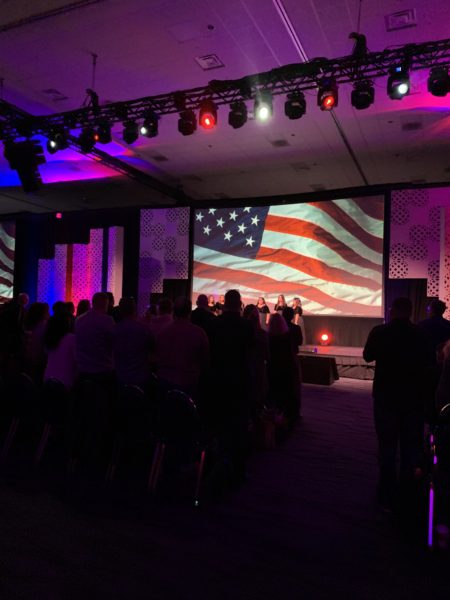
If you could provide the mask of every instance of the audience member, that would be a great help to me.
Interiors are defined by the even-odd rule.
[[[91,301],[87,299],[84,299],[80,300],[77,306],[76,317],[77,318],[89,311],[91,307],[90,302]]]
[[[47,353],[47,365],[44,374],[44,380],[55,378],[62,382],[68,390],[73,387],[77,373],[75,353],[75,334],[72,333],[72,326],[71,315],[61,312],[51,317],[48,321],[44,339],[45,349]]]
[[[269,346],[270,350],[269,371],[269,394],[270,404],[276,407],[281,414],[282,412],[291,426],[299,416],[299,406],[298,371],[296,353],[293,348],[293,344],[290,332],[285,320],[280,313],[272,315],[269,325]]]
[[[400,445],[400,483],[406,483],[412,479],[415,471],[421,464],[421,453],[424,429],[424,393],[423,386],[426,369],[431,361],[427,339],[427,335],[423,329],[411,323],[412,303],[408,298],[396,298],[392,304],[389,323],[374,327],[368,337],[363,353],[364,359],[368,362],[376,361],[373,388],[375,428],[378,440],[379,470],[378,498],[382,506],[389,509],[394,506],[398,488],[396,465],[397,446]]]
[[[174,320],[159,332],[156,343],[156,356],[158,377],[170,386],[175,387],[184,391],[196,399],[198,393],[200,378],[207,364],[209,357],[209,344],[207,335],[202,328],[190,322],[190,318],[192,305],[189,299],[181,297],[176,300],[174,306]]]
[[[82,377],[95,375],[100,381],[102,378],[107,379],[113,374],[114,364],[112,343],[113,337],[114,323],[113,318],[107,315],[108,305],[108,296],[102,292],[97,292],[92,299],[92,308],[87,312],[76,319],[74,329],[76,336],[76,356],[78,372]]]
[[[300,326],[296,325],[293,321],[295,315],[293,307],[286,306],[282,311],[282,315],[288,327],[289,333],[290,334],[292,347],[294,354],[298,354],[299,348],[303,343],[303,337],[302,332]]]
[[[173,322],[173,302],[168,298],[164,297],[159,300],[158,305],[158,315],[152,318],[150,324],[153,334],[157,337],[162,330]]]
[[[26,306],[29,301],[28,294],[22,293],[15,298],[0,307],[0,375],[6,376],[16,374],[21,370],[24,358],[25,346],[25,326]]]
[[[204,294],[200,294],[197,299],[196,303],[197,307],[191,314],[191,322],[194,324],[200,326],[209,336],[209,332],[211,324],[214,321],[215,317],[214,313],[210,310],[207,296]]]
[[[260,321],[260,313],[255,305],[250,304],[245,307],[243,317],[251,323],[254,335],[253,344],[249,361],[251,374],[251,407],[253,417],[259,414],[266,403],[268,392],[268,375],[267,371],[269,358],[269,341],[267,332],[262,329]]]
[[[248,440],[248,422],[250,411],[251,365],[254,335],[251,323],[241,317],[241,296],[237,290],[229,290],[225,295],[223,313],[216,318],[211,329],[211,368],[209,373],[210,399],[207,408],[210,421],[216,432],[224,452],[229,455],[234,472],[236,482],[241,482],[245,474],[246,451]]]
[[[67,303],[62,301],[56,301],[52,306],[52,311],[53,315],[64,314],[69,314],[69,309],[68,311]]]
[[[443,301],[435,299],[430,302],[428,309],[428,318],[418,323],[418,325],[428,333],[433,353],[433,362],[436,363],[436,353],[441,345],[442,347],[450,338],[450,321],[443,317],[447,307]]]
[[[26,343],[25,348],[25,370],[36,382],[41,383],[46,363],[46,355],[44,345],[44,337],[49,317],[49,305],[46,303],[36,302],[31,305],[25,318]]]
[[[121,384],[137,385],[146,390],[150,379],[150,353],[154,350],[155,339],[148,324],[137,319],[137,308],[134,298],[126,297],[120,300],[119,304],[121,319],[116,325],[113,331],[113,342],[115,366],[117,379]]]

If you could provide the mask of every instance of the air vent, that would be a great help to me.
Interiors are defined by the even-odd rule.
[[[168,157],[165,156],[161,154],[156,154],[158,155],[152,155],[150,158],[155,161],[160,162],[164,162],[169,160]]]
[[[411,27],[415,27],[417,24],[416,17],[416,13],[415,9],[409,9],[401,11],[385,16],[386,30],[389,32]]]
[[[423,124],[420,122],[408,122],[403,124],[402,125],[402,131],[415,131],[423,129]]]
[[[192,182],[203,182],[203,179],[196,175],[187,175],[182,177],[183,181]]]
[[[195,60],[200,67],[204,70],[210,70],[224,67],[224,64],[219,58],[216,54],[211,54],[199,57],[196,57]]]
[[[301,162],[297,163],[294,163],[290,165],[293,169],[294,171],[298,172],[305,171],[309,171],[311,170],[307,163]]]
[[[69,98],[56,89],[52,88],[47,88],[49,89],[42,90],[42,93],[48,96],[55,102],[63,101],[68,99]]]
[[[272,146],[276,148],[285,147],[291,145],[285,140],[281,139],[279,140],[275,140],[270,142]]]

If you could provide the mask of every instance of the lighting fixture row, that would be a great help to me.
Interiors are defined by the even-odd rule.
[[[181,99],[179,107],[178,131],[185,136],[191,135],[197,130],[197,123],[205,129],[213,129],[217,123],[217,107],[211,99],[206,99],[200,104],[198,119],[194,110],[186,109],[185,99]],[[140,125],[134,119],[126,120],[123,124],[122,138],[128,144],[134,144],[140,135],[152,138],[158,135],[158,116],[151,112]],[[86,125],[82,130],[77,140],[82,152],[91,152],[97,142],[104,144],[111,142],[111,125],[106,121],[100,121],[95,128]],[[410,93],[410,80],[408,67],[400,65],[390,70],[387,82],[387,95],[394,100],[399,100]],[[338,86],[334,78],[324,78],[318,83],[317,104],[322,111],[329,111],[338,106]],[[375,97],[374,86],[371,80],[365,79],[354,83],[351,95],[351,105],[358,110],[365,110],[374,103]],[[450,93],[450,76],[447,66],[438,66],[431,68],[428,80],[428,90],[432,95],[442,97]],[[294,91],[288,94],[284,106],[285,115],[292,120],[300,119],[306,113],[306,100],[303,91]],[[254,100],[254,116],[259,121],[266,121],[273,115],[273,95],[267,90],[259,90]],[[248,116],[247,106],[245,100],[238,100],[230,104],[228,124],[235,129],[239,129],[247,122]],[[47,150],[52,154],[68,147],[67,135],[62,127],[51,131],[48,137]]]

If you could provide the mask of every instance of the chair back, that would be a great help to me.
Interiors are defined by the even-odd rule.
[[[135,385],[124,385],[119,387],[116,401],[115,420],[115,431],[130,440],[141,441],[147,440],[152,430],[152,413],[150,400],[139,386]]]
[[[187,394],[179,390],[169,390],[160,400],[158,407],[157,416],[158,435],[163,442],[170,443],[181,443],[194,442],[198,440],[200,433],[200,422],[195,404]]]

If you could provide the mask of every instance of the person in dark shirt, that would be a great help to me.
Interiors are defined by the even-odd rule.
[[[276,312],[282,312],[282,311],[287,305],[284,294],[283,296],[281,293],[278,297],[277,302],[275,305],[274,310]]]
[[[210,310],[209,306],[208,297],[204,294],[200,294],[197,299],[196,303],[197,307],[191,314],[190,319],[192,323],[200,327],[209,335],[211,324],[216,318],[214,313]]]
[[[241,317],[241,296],[237,290],[230,290],[225,294],[224,313],[215,318],[211,328],[210,338],[211,346],[211,365],[209,373],[209,387],[210,391],[208,411],[210,422],[216,433],[223,450],[232,464],[234,480],[238,484],[245,476],[245,460],[248,437],[248,423],[251,406],[251,372],[252,352],[254,345],[254,333],[251,323]]]
[[[217,315],[218,315],[222,314],[224,309],[225,297],[224,295],[220,295],[219,298],[219,299],[215,306],[215,311]]]
[[[450,321],[443,317],[447,307],[443,301],[435,299],[430,302],[428,309],[429,317],[417,324],[428,333],[434,357],[433,356],[434,364],[436,361],[436,352],[440,346],[442,347],[450,338]]]
[[[390,313],[391,319],[389,323],[374,327],[369,335],[363,351],[363,358],[368,362],[376,361],[373,388],[375,428],[378,440],[379,456],[379,475],[378,494],[380,503],[387,508],[392,508],[396,498],[398,485],[396,467],[397,446],[400,446],[400,473],[402,483],[411,480],[416,469],[420,466],[424,424],[424,391],[423,386],[426,372],[431,360],[426,333],[419,327],[411,323],[412,304],[408,298],[396,298],[393,303]]]

